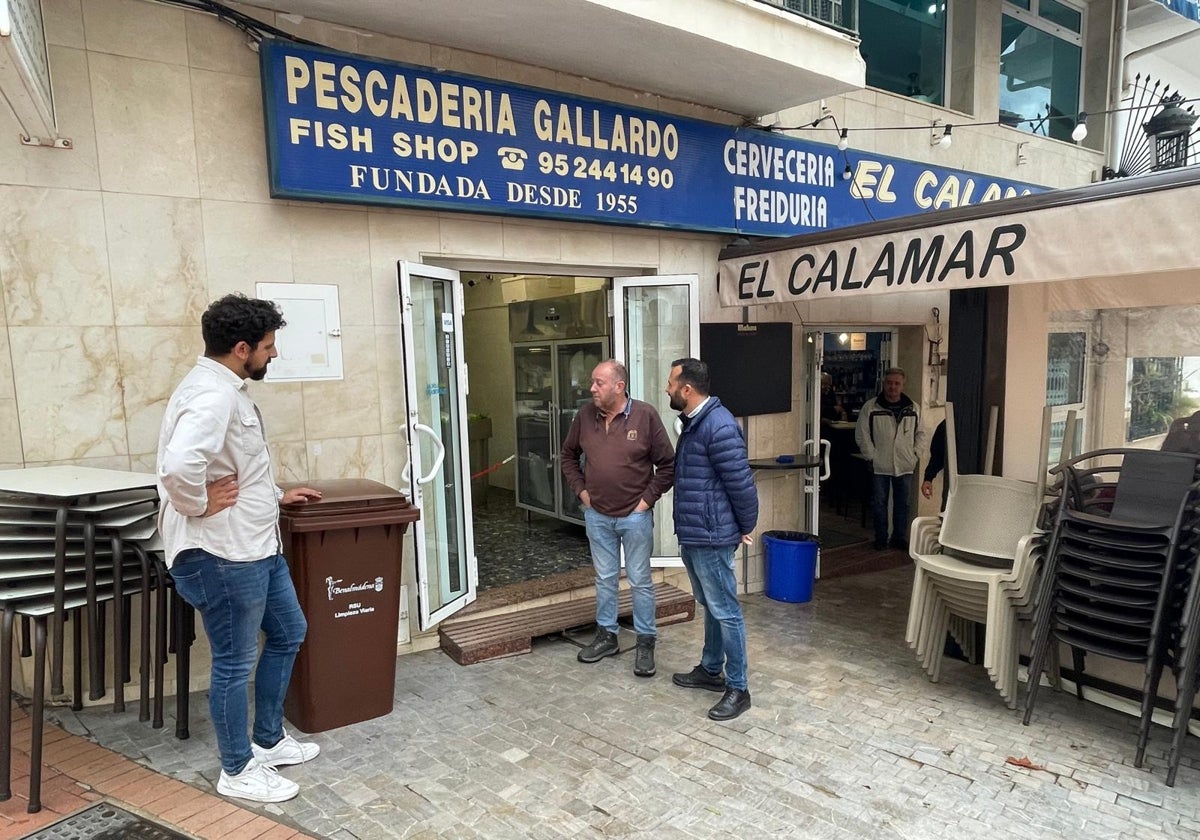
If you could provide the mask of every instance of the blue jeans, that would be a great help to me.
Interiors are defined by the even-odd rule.
[[[872,513],[876,544],[886,543],[888,539],[888,495],[890,489],[892,497],[892,540],[902,541],[907,538],[909,503],[912,481],[912,473],[904,475],[894,476],[873,474]]]
[[[691,580],[694,597],[704,609],[704,643],[700,665],[711,674],[718,674],[725,670],[727,687],[743,690],[748,689],[745,624],[737,597],[734,564],[737,546],[698,547],[681,545],[682,560]]]
[[[618,632],[618,594],[621,552],[624,547],[626,575],[632,590],[633,614],[635,632],[640,635],[656,636],[655,599],[650,563],[653,544],[653,511],[633,512],[624,517],[612,517],[601,514],[590,508],[584,508],[584,517],[594,566],[597,604],[596,611],[596,622],[599,627],[614,633]]]
[[[209,704],[223,770],[232,775],[241,772],[253,755],[248,734],[248,683],[256,661],[254,743],[271,748],[282,738],[283,705],[294,662],[307,628],[284,557],[280,554],[252,562],[231,562],[199,549],[190,549],[179,554],[170,571],[179,595],[200,613],[212,650],[212,662]],[[265,645],[259,657],[259,629],[265,634]]]

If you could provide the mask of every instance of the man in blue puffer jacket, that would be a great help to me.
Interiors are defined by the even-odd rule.
[[[710,379],[706,363],[688,358],[673,361],[667,387],[671,408],[680,411],[682,427],[675,453],[674,517],[676,535],[697,602],[705,609],[702,662],[690,672],[673,674],[673,682],[678,686],[724,692],[720,701],[710,709],[707,716],[716,721],[736,718],[752,706],[747,680],[745,625],[735,589],[734,556],[739,544],[751,545],[758,514],[758,497],[748,462],[746,442],[734,417],[710,392]]]

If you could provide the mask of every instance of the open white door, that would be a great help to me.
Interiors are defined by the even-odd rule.
[[[459,272],[400,261],[399,276],[402,346],[407,410],[405,424],[409,462],[406,471],[411,502],[422,511],[415,529],[417,584],[420,626],[423,631],[475,600],[477,588],[477,566],[473,541],[466,419],[467,379],[462,336],[463,296]]]
[[[699,275],[614,277],[614,306],[613,357],[625,363],[629,373],[628,392],[631,397],[650,403],[659,411],[674,445],[678,440],[673,421],[676,414],[670,407],[666,391],[671,362],[678,358],[700,357],[699,338]],[[655,535],[651,566],[670,566],[682,564],[674,534],[672,517],[673,495],[671,490],[655,505]]]
[[[821,377],[824,347],[824,332],[810,331],[805,333],[806,382],[805,387],[806,410],[804,416],[805,431],[803,445],[803,454],[821,459],[819,468],[804,470],[802,484],[803,530],[815,537],[819,536],[820,520],[820,482],[830,477],[830,441],[822,438],[821,409]],[[818,541],[816,576],[820,578],[820,550]]]

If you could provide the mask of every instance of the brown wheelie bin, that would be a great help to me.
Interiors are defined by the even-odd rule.
[[[315,733],[385,715],[393,709],[402,561],[402,539],[409,523],[419,519],[419,513],[401,493],[383,484],[358,478],[303,483],[323,493],[319,501],[282,506],[280,522],[284,551],[309,631],[300,649],[285,702],[285,715],[300,731]]]

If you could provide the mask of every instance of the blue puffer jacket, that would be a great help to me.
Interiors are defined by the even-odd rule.
[[[675,450],[674,518],[675,531],[680,544],[690,546],[727,546],[739,544],[743,534],[750,534],[756,526],[758,514],[758,499],[747,457],[747,448],[740,428],[735,419],[716,397],[710,397],[699,415],[691,419],[681,416],[683,427]]]

